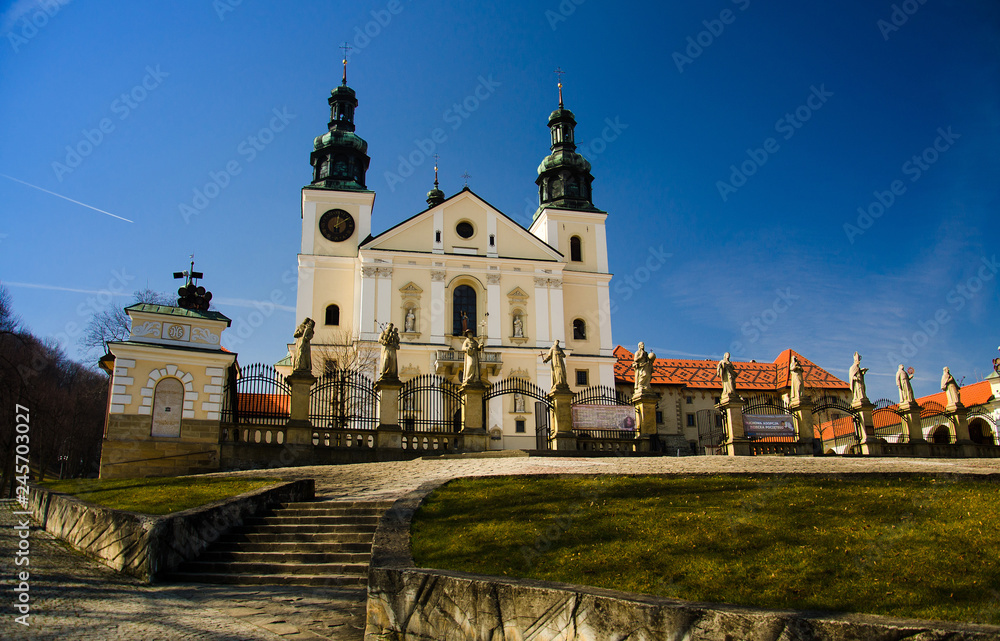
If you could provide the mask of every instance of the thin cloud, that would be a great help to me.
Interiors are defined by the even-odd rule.
[[[4,174],[0,174],[3,177],[57,197],[93,210],[107,215],[112,217],[132,224],[134,221],[78,201],[23,181]]]
[[[113,296],[127,296],[131,295],[123,292],[116,292],[109,290],[95,290],[65,287],[36,283],[28,283],[8,281],[4,281],[3,284],[9,287],[15,287],[48,290],[87,294],[93,294],[98,295],[105,294],[109,294]]]

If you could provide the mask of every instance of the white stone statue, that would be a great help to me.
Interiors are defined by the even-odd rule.
[[[415,314],[411,306],[407,311],[404,322],[404,332],[409,333],[415,332]]]
[[[310,318],[306,318],[298,327],[293,336],[297,339],[295,351],[293,359],[293,373],[312,373],[311,350],[311,340],[314,334],[314,321]]]
[[[473,334],[471,330],[465,330],[466,337],[462,349],[465,353],[464,362],[464,372],[463,383],[476,383],[481,382],[480,365],[480,355],[484,348],[484,343],[478,340]]]
[[[634,380],[634,396],[640,396],[645,393],[651,391],[651,381],[656,357],[655,353],[647,353],[644,347],[644,342],[639,342],[637,351],[635,352],[633,360]]]
[[[513,337],[518,338],[524,338],[523,327],[523,323],[522,319],[520,315],[514,317],[513,324]]]
[[[854,352],[854,361],[849,371],[849,379],[853,395],[853,399],[852,404],[859,404],[863,402],[870,402],[866,394],[865,375],[869,369],[860,366],[861,358],[860,353]]]
[[[556,339],[552,347],[547,351],[540,354],[544,362],[551,362],[551,378],[552,390],[568,387],[565,360],[565,354],[559,344],[559,340]]]
[[[948,367],[944,367],[941,382],[941,388],[946,394],[948,407],[957,406],[961,406],[960,389],[955,379],[951,373]]]
[[[803,400],[805,394],[804,371],[802,365],[797,359],[795,355],[792,355],[789,366],[790,400],[794,402]]]
[[[905,369],[903,364],[900,364],[897,371],[896,378],[896,383],[899,390],[900,404],[914,402],[914,393],[912,388],[911,381],[913,374],[908,373]]]
[[[722,393],[721,397],[724,402],[732,396],[737,398],[735,383],[738,373],[730,359],[731,357],[730,353],[726,352],[722,360],[717,365],[716,373],[722,383]]]
[[[514,412],[525,412],[525,402],[523,396],[519,393],[514,393]]]
[[[398,329],[390,322],[382,332],[379,338],[379,343],[382,345],[380,359],[380,371],[379,378],[386,378],[393,379],[398,377],[397,351],[400,345],[400,341]]]

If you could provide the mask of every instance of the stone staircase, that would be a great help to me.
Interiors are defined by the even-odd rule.
[[[232,530],[224,535],[195,560],[184,563],[169,578],[174,581],[220,584],[335,586],[363,586],[367,584],[367,574],[373,537],[379,517],[392,505],[392,500],[373,501],[326,501],[283,504],[264,515],[248,519],[243,526]]]

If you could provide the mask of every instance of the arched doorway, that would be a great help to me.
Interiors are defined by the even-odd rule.
[[[945,425],[939,425],[931,432],[931,442],[937,444],[947,444],[951,443],[951,435],[949,427]]]
[[[160,380],[155,387],[152,414],[151,437],[180,437],[184,393],[184,387],[182,382],[176,378],[168,377]]]
[[[981,418],[976,418],[969,422],[969,433],[971,441],[976,444],[985,445],[995,445],[996,443],[993,431],[985,420]]]

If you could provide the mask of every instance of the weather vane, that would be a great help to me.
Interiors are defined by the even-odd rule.
[[[461,176],[464,180],[464,186],[468,188],[468,179],[472,177],[466,170]]]
[[[343,71],[342,84],[346,86],[347,62],[348,55],[348,51],[352,49],[346,41],[339,47],[344,51],[343,62]]]
[[[185,284],[178,289],[178,301],[177,306],[186,309],[205,311],[209,310],[212,293],[208,291],[202,286],[197,285],[194,281],[204,278],[203,273],[194,270],[194,254],[191,254],[190,270],[172,273],[175,279],[186,279]]]
[[[435,188],[438,188],[438,164],[439,156],[436,152],[434,155],[435,163],[434,167],[435,177],[434,184]]]
[[[563,97],[562,90],[563,86],[562,81],[562,76],[566,73],[560,68],[555,69],[555,72],[558,78],[559,103],[559,107],[562,108],[563,106]]]

